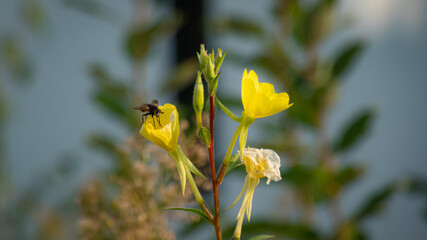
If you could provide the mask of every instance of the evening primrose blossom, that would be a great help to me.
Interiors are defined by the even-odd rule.
[[[166,104],[163,106],[157,106],[163,113],[159,115],[160,124],[156,124],[157,119],[151,115],[147,116],[144,123],[142,125],[140,130],[140,134],[155,144],[169,152],[176,149],[180,130],[179,123],[179,115],[177,111],[175,106],[171,104]]]
[[[238,136],[240,136],[239,140],[240,150],[242,153],[246,145],[248,130],[249,126],[254,122],[256,118],[264,118],[278,113],[287,109],[293,105],[293,103],[289,104],[289,96],[286,92],[276,93],[272,84],[268,83],[259,83],[257,74],[252,70],[248,73],[245,68],[242,78],[241,93],[241,97],[244,110],[240,118],[238,118],[229,110],[223,105],[220,102],[219,105],[228,116],[234,120],[240,122],[240,123],[233,136],[224,159],[224,164],[227,165],[231,157],[233,148]]]
[[[157,106],[162,113],[159,117],[160,125],[157,121],[156,116],[148,115],[141,127],[140,134],[149,140],[167,151],[169,155],[176,163],[181,182],[182,191],[183,195],[185,191],[186,180],[188,179],[192,187],[195,192],[196,200],[200,203],[202,200],[200,193],[193,188],[193,184],[194,180],[190,172],[191,172],[205,178],[187,157],[178,144],[178,140],[180,131],[179,122],[179,115],[174,105],[170,104],[166,104],[163,106]]]
[[[233,207],[240,199],[243,196],[242,204],[238,214],[235,220],[238,220],[234,234],[234,239],[240,239],[242,224],[244,219],[245,211],[249,222],[252,208],[252,202],[254,193],[256,186],[260,183],[260,178],[267,177],[267,184],[269,184],[271,180],[276,181],[276,182],[281,180],[280,169],[280,159],[278,155],[273,150],[265,149],[257,149],[248,147],[244,152],[242,158],[241,156],[242,162],[246,166],[247,175],[242,190],[236,199],[233,203],[229,208]]]
[[[257,74],[252,70],[247,74],[247,69],[245,69],[242,78],[241,96],[244,109],[247,116],[251,118],[261,118],[270,116],[280,112],[288,108],[294,104],[289,104],[289,95],[285,92],[279,93],[275,93],[274,86],[269,83],[259,83]]]
[[[261,118],[270,116],[285,110],[294,104],[289,104],[289,96],[286,92],[276,93],[272,84],[268,83],[259,83],[257,74],[252,69],[248,74],[245,68],[242,78],[241,96],[244,109],[242,113],[240,136],[239,140],[240,146],[240,151],[243,152],[246,144],[248,129],[249,126],[254,122],[255,118]]]

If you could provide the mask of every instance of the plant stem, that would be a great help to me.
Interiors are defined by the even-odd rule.
[[[216,180],[215,168],[214,149],[214,129],[213,125],[215,116],[215,105],[214,107],[215,100],[215,96],[210,95],[212,96],[208,97],[210,98],[210,104],[209,123],[209,127],[211,138],[210,140],[209,155],[211,174],[212,184],[213,188],[214,202],[215,214],[214,219],[214,223],[217,240],[222,240],[222,238],[220,226],[220,222],[219,199],[219,185]]]
[[[229,145],[225,156],[222,164],[221,165],[217,178],[217,184],[219,185],[221,184],[226,172],[227,166],[231,157],[233,149],[243,126],[242,122],[241,121],[233,136]]]
[[[186,167],[185,169],[187,178],[193,191],[193,193],[201,209],[205,212],[207,216],[213,223],[214,220],[214,216],[213,218],[212,214],[204,201],[200,193],[192,175],[189,169]]]

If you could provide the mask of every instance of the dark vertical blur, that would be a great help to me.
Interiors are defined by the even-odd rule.
[[[190,58],[196,58],[196,53],[200,48],[200,44],[204,42],[203,29],[204,1],[196,0],[176,0],[175,5],[176,11],[182,15],[184,20],[182,26],[177,32],[175,40],[176,52],[176,57],[177,65]],[[188,106],[191,106],[192,98],[193,85],[189,84],[178,93],[178,101]],[[197,72],[194,72],[193,80],[195,77]]]

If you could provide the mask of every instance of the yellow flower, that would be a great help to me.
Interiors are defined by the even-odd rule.
[[[274,86],[269,83],[259,83],[257,74],[252,70],[248,74],[246,68],[242,77],[242,84],[241,93],[243,105],[245,111],[248,116],[252,118],[261,118],[270,116],[280,112],[288,108],[294,104],[289,104],[289,96],[286,92],[279,93],[275,93]]]
[[[163,106],[157,106],[163,113],[159,115],[160,125],[157,118],[150,115],[147,116],[140,130],[140,134],[155,144],[169,152],[176,149],[180,130],[179,125],[179,116],[175,106],[171,104],[166,104]]]
[[[191,185],[194,181],[190,172],[191,172],[205,178],[200,172],[186,156],[178,144],[178,140],[180,131],[179,124],[179,115],[174,105],[170,104],[166,104],[163,106],[158,106],[162,113],[159,118],[148,115],[140,130],[140,134],[160,147],[166,150],[171,158],[175,160],[181,181],[182,193],[184,194],[186,182],[187,178],[189,180]],[[197,189],[196,190],[192,184],[193,191],[195,192],[196,199],[200,205],[203,201],[200,194]]]
[[[289,96],[286,92],[276,93],[272,84],[266,83],[259,83],[257,74],[252,69],[248,74],[245,68],[242,78],[241,96],[244,109],[240,118],[239,118],[218,101],[220,107],[229,117],[235,121],[239,121],[240,123],[231,141],[226,153],[223,163],[227,165],[231,157],[232,151],[238,136],[240,136],[239,140],[240,150],[243,154],[246,145],[248,130],[250,125],[254,122],[256,118],[261,118],[270,116],[285,110],[294,104],[289,104]],[[243,162],[242,154],[241,159]]]
[[[244,185],[239,195],[233,203],[229,208],[233,207],[240,199],[244,195],[241,207],[238,214],[236,218],[238,220],[234,234],[234,239],[240,239],[242,225],[243,223],[245,211],[249,222],[252,208],[252,202],[254,193],[256,186],[260,183],[260,178],[267,177],[267,184],[269,184],[271,180],[276,181],[276,182],[281,180],[280,169],[280,158],[274,151],[266,149],[262,149],[246,148],[241,158],[243,163],[246,167],[247,175],[245,179]]]

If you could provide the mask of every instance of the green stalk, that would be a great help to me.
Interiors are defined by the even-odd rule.
[[[240,123],[232,137],[222,164],[221,165],[217,178],[217,183],[220,185],[225,175],[229,161],[231,158],[232,152],[233,150],[238,137],[243,127],[243,122],[240,122]]]

